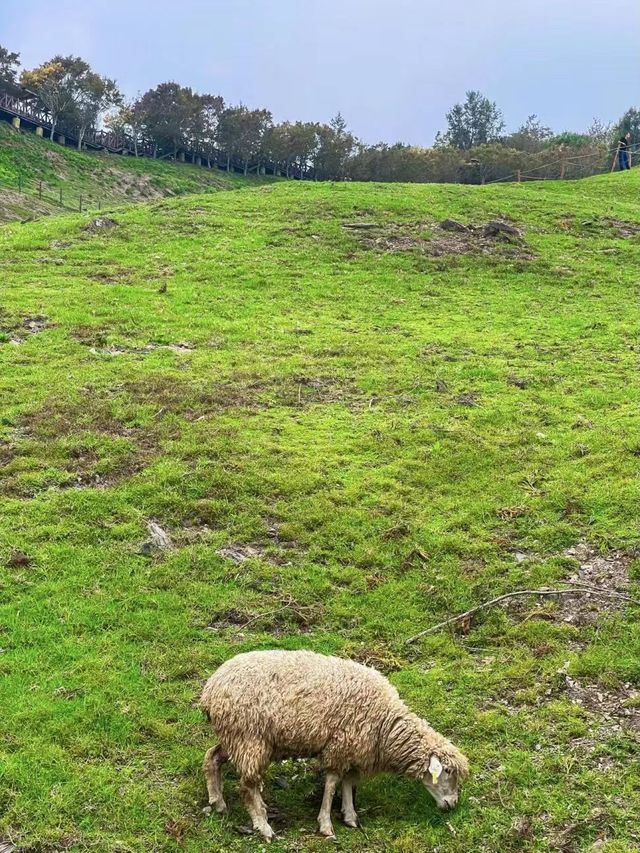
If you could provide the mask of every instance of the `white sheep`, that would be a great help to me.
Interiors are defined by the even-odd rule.
[[[353,803],[353,787],[358,778],[385,771],[400,773],[423,782],[441,809],[457,805],[459,786],[468,773],[468,761],[461,752],[419,717],[411,713],[389,681],[373,669],[351,661],[304,651],[273,650],[242,653],[225,662],[207,681],[199,703],[217,733],[219,744],[207,751],[203,765],[211,807],[221,814],[227,810],[222,791],[221,765],[229,759],[240,775],[240,790],[255,829],[270,841],[274,836],[261,795],[263,775],[271,761],[287,758],[317,757],[326,775],[323,801],[318,820],[321,835],[334,836],[330,813],[336,785],[342,781],[342,812],[346,825],[357,827],[357,817]]]

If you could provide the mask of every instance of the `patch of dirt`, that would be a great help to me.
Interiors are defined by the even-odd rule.
[[[218,549],[216,553],[221,557],[232,561],[237,565],[241,564],[249,560],[258,559],[264,554],[264,549],[259,546],[249,545],[233,545]]]
[[[302,407],[318,404],[347,404],[351,409],[364,409],[369,401],[350,379],[341,380],[331,377],[306,377],[262,378],[239,376],[210,385],[195,384],[191,382],[177,382],[174,375],[157,374],[146,379],[125,385],[127,391],[140,402],[153,402],[161,409],[194,420],[206,418],[209,413],[238,408],[258,410],[279,406]],[[185,353],[190,350],[186,344],[164,346],[178,353]],[[117,355],[119,351],[102,351],[106,354]],[[138,352],[143,355],[150,350],[142,349]]]
[[[123,269],[116,269],[118,270],[109,271],[103,270],[86,276],[87,279],[101,283],[109,284],[120,283],[131,280],[131,270]]]
[[[366,236],[361,239],[361,245],[385,252],[398,252],[416,250],[434,257],[453,255],[491,255],[496,253],[525,260],[531,259],[535,256],[527,246],[521,231],[509,223],[498,219],[482,225],[467,225],[448,219],[436,226],[432,223],[424,223],[413,226],[396,223],[391,223],[384,226],[369,226],[383,232],[376,236]],[[427,237],[423,231],[432,231]]]
[[[389,649],[382,645],[375,645],[371,647],[365,647],[355,650],[347,650],[345,655],[349,658],[357,662],[373,668],[386,675],[400,670],[407,666],[406,661],[398,657]]]
[[[19,345],[25,342],[29,337],[40,333],[50,326],[47,316],[42,315],[34,315],[26,317],[21,321],[10,323],[3,323],[0,327],[0,331],[10,336],[8,341],[15,345]]]
[[[311,630],[321,618],[322,610],[319,605],[303,605],[290,596],[285,599],[273,598],[272,607],[271,602],[267,603],[264,610],[252,612],[239,610],[232,608],[215,615],[212,620],[207,626],[207,630],[217,631],[232,628],[236,630],[241,637],[244,630],[261,631],[276,636],[305,633]]]
[[[62,404],[56,400],[49,401],[39,409],[20,418],[15,430],[15,439],[11,446],[11,460],[0,469],[0,492],[18,497],[29,497],[53,486],[60,489],[83,487],[108,487],[141,471],[150,457],[156,452],[159,439],[151,429],[128,425],[113,413],[113,399],[95,396],[88,389],[82,402]],[[96,449],[96,436],[128,440],[115,446],[106,445],[101,456],[99,441]],[[52,472],[51,479],[40,480],[37,475],[49,468]],[[25,473],[36,475],[36,480],[25,478]],[[25,470],[25,460],[29,467]]]
[[[106,347],[91,347],[89,351],[93,354],[115,356],[123,355],[140,354],[144,355],[161,349],[165,349],[180,354],[188,353],[194,351],[195,347],[187,343],[182,342],[174,344],[149,344],[139,347],[133,347],[121,345],[114,345]]]
[[[578,220],[574,214],[566,214],[558,221],[558,227],[562,230],[583,237],[592,237],[596,235],[621,239],[628,239],[640,235],[640,223],[620,220],[612,217],[585,219]]]
[[[577,561],[577,569],[566,578],[567,582],[598,588],[609,591],[625,592],[628,586],[630,557],[620,552],[612,552],[604,556],[599,554],[596,550],[586,543],[581,543],[564,551],[564,555]],[[576,596],[564,595],[558,598],[555,611],[555,619],[575,625],[594,625],[603,611],[609,612],[622,611],[628,604],[622,599],[608,598],[597,595],[581,594]]]
[[[616,237],[625,239],[636,236],[640,234],[640,223],[622,221],[614,218],[610,218],[603,220],[606,224],[614,233]]]
[[[640,733],[640,690],[634,689],[630,682],[625,683],[615,690],[605,689],[598,685],[584,684],[565,674],[566,688],[566,694],[572,703],[579,705],[602,721],[609,723],[614,723],[624,728]]]

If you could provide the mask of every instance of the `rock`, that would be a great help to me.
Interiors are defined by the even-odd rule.
[[[468,233],[470,229],[463,224],[455,220],[451,219],[446,219],[439,223],[441,229],[447,231],[461,233]]]
[[[496,237],[503,236],[508,238],[513,237],[520,238],[522,235],[518,229],[506,222],[499,220],[493,220],[486,224],[483,229],[483,236],[488,237]]]
[[[150,520],[146,522],[150,536],[149,540],[145,541],[140,547],[138,552],[148,557],[158,550],[163,551],[172,550],[174,546],[168,534],[155,522]]]
[[[119,224],[114,220],[108,217],[97,217],[85,226],[83,230],[87,231],[106,230],[116,227]]]
[[[376,223],[343,223],[342,226],[344,228],[358,230],[370,230],[375,229],[381,227]]]

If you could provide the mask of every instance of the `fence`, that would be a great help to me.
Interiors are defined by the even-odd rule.
[[[70,212],[83,212],[89,210],[100,210],[105,206],[122,203],[122,199],[104,194],[87,194],[71,188],[64,184],[53,186],[42,180],[32,179],[20,175],[13,181],[0,179],[0,186],[24,196],[44,202]]]
[[[523,182],[529,180],[558,180],[586,177],[615,171],[618,160],[618,145],[602,151],[597,151],[572,156],[565,153],[559,158],[525,170],[517,170],[513,173],[486,183],[490,184],[501,182]],[[582,168],[582,174],[570,174],[576,171],[589,159],[602,161],[602,165],[586,170]],[[628,146],[628,155],[632,166],[640,150],[640,142]],[[555,170],[556,166],[559,174],[547,177],[549,169]],[[605,157],[613,157],[611,165],[604,161]],[[532,174],[541,172],[544,174]]]

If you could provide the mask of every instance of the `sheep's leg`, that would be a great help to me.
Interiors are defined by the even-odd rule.
[[[355,828],[359,825],[357,813],[355,812],[354,798],[355,789],[354,784],[357,779],[353,776],[346,776],[342,782],[342,809],[343,819],[346,825]]]
[[[331,808],[333,799],[337,785],[340,780],[340,776],[333,772],[328,772],[326,776],[324,794],[320,811],[318,816],[319,830],[322,835],[328,837],[334,837],[334,832],[331,820]]]
[[[221,745],[209,749],[205,755],[203,766],[203,770],[205,775],[209,800],[209,805],[213,807],[217,813],[222,814],[227,811],[227,807],[223,797],[221,766],[227,759]]]
[[[267,809],[261,795],[261,782],[258,780],[243,779],[241,782],[241,794],[247,810],[252,820],[254,830],[259,832],[268,842],[275,838],[275,834],[268,822],[267,817]]]

